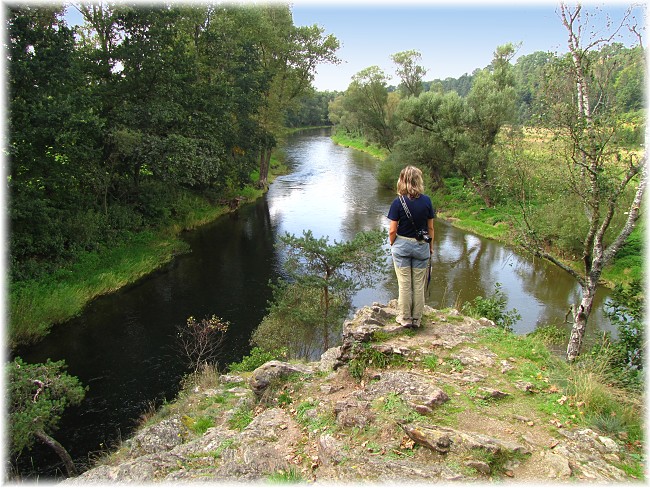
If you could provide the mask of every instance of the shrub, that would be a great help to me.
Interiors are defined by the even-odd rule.
[[[277,360],[285,357],[286,351],[282,349],[278,349],[273,351],[266,351],[258,347],[253,347],[248,356],[244,356],[240,362],[234,362],[228,365],[229,372],[248,372],[253,371],[267,362],[273,360]]]
[[[478,296],[471,302],[466,302],[462,307],[461,312],[467,315],[478,319],[484,317],[492,321],[498,326],[507,330],[512,330],[512,326],[521,318],[516,308],[506,312],[505,309],[507,302],[507,298],[505,294],[501,289],[501,284],[497,282],[495,285],[495,290],[489,297],[485,298]]]
[[[598,358],[607,364],[610,371],[611,380],[621,386],[634,390],[641,390],[643,381],[644,349],[644,327],[643,323],[644,301],[642,285],[640,280],[634,280],[626,287],[617,284],[607,304],[606,315],[618,329],[618,339],[613,340],[610,334],[604,334],[600,341],[591,348],[590,355]]]
[[[177,327],[177,339],[181,353],[183,354],[188,363],[196,372],[201,366],[210,362],[214,362],[225,337],[229,323],[214,315],[211,317],[198,321],[192,316],[187,319],[185,326],[181,326]]]

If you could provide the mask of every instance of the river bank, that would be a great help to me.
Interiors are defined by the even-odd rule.
[[[132,437],[78,478],[68,479],[65,484],[96,482],[169,482],[188,481],[231,482],[452,482],[559,482],[627,482],[644,480],[642,410],[636,400],[604,384],[595,365],[572,366],[555,358],[535,336],[517,336],[494,326],[491,321],[463,316],[456,311],[426,308],[422,328],[414,330],[397,325],[395,301],[385,305],[377,304],[359,309],[353,319],[344,324],[342,345],[327,351],[316,363],[269,361],[258,367],[243,368],[244,360],[222,376],[215,368],[207,368],[187,383],[177,399],[151,415]],[[598,419],[617,417],[616,428]]]
[[[512,217],[521,211],[518,207],[506,204],[496,204],[491,208],[486,208],[484,202],[478,197],[465,190],[462,178],[445,178],[446,190],[432,196],[438,211],[438,216],[459,229],[518,248],[515,235],[512,231]],[[601,277],[601,284],[611,289],[617,284],[626,284],[635,279],[643,280],[643,256],[642,245],[645,228],[644,222],[640,221],[624,247],[613,261],[606,266]],[[388,155],[387,151],[367,141],[338,133],[334,133],[331,140],[336,144],[364,152],[380,160],[385,160]],[[582,269],[583,265],[579,258],[558,253],[556,248],[556,258],[577,269]]]
[[[97,252],[87,253],[81,256],[77,263],[42,279],[16,283],[9,285],[8,316],[8,345],[10,349],[37,341],[49,333],[52,326],[66,321],[80,314],[89,302],[100,296],[114,292],[141,279],[165,265],[179,255],[189,251],[188,245],[180,238],[181,233],[207,224],[245,204],[253,202],[262,197],[268,189],[257,189],[251,185],[229,195],[223,195],[219,204],[215,205],[197,198],[192,206],[193,210],[190,214],[162,229],[144,231],[132,236],[120,245]],[[269,178],[269,184],[276,177],[286,172],[286,167],[276,158],[272,158]]]

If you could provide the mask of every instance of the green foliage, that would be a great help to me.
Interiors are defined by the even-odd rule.
[[[207,5],[139,6],[108,4],[99,6],[78,5],[85,23],[75,30],[66,25],[62,6],[12,6],[8,11],[9,136],[8,145],[9,224],[11,228],[9,270],[13,284],[20,282],[30,288],[32,280],[49,280],[49,275],[78,264],[84,255],[122,246],[139,232],[179,229],[218,215],[214,202],[243,188],[259,161],[260,148],[269,151],[282,127],[271,122],[282,121],[293,98],[307,94],[316,62],[334,62],[338,41],[316,26],[294,26],[289,6],[227,6],[217,9]],[[60,320],[57,311],[28,319],[28,327],[42,331],[52,321]],[[77,299],[65,300],[75,304],[67,309],[78,310]]]
[[[247,427],[251,423],[253,419],[253,413],[250,407],[245,406],[241,406],[235,409],[228,421],[228,426],[232,429],[240,431]]]
[[[367,343],[362,345],[357,345],[354,354],[354,358],[348,363],[349,373],[352,377],[359,381],[362,379],[366,369],[371,366],[375,368],[382,369],[392,365],[402,365],[405,361],[402,355],[396,354],[385,354],[377,350]]]
[[[568,339],[567,331],[562,329],[555,325],[547,325],[545,326],[539,326],[532,332],[528,334],[530,336],[540,340],[547,345],[563,345],[567,343]]]
[[[439,366],[439,358],[434,354],[429,354],[422,359],[422,365],[428,369],[432,370],[430,371],[435,371]]]
[[[45,363],[29,364],[24,362],[19,356],[5,366],[8,390],[9,425],[10,450],[12,454],[18,454],[33,445],[36,433],[43,432],[49,435],[56,430],[62,414],[68,406],[79,404],[85,396],[86,388],[82,386],[78,378],[69,375],[65,372],[66,366],[64,361],[53,362],[49,360]]]
[[[619,284],[615,288],[607,305],[606,314],[618,330],[618,338],[614,341],[609,334],[605,334],[599,343],[593,346],[590,352],[591,356],[599,356],[608,363],[613,375],[613,381],[626,387],[641,391],[643,387],[643,372],[645,352],[644,323],[644,316],[645,302],[642,281],[634,280],[627,287]]]
[[[284,267],[290,277],[290,284],[280,282],[274,291],[274,302],[270,305],[269,313],[254,336],[256,344],[273,346],[278,340],[273,331],[278,330],[282,337],[289,339],[291,326],[297,327],[298,335],[290,339],[291,353],[307,356],[313,351],[315,332],[319,331],[323,341],[318,345],[324,350],[328,349],[331,332],[341,325],[349,310],[352,294],[361,287],[368,285],[383,268],[385,260],[382,246],[386,238],[385,231],[366,231],[358,233],[351,241],[329,243],[327,237],[315,238],[311,231],[304,231],[302,238],[286,234],[279,239],[286,252]],[[301,343],[301,339],[309,339],[309,344]]]
[[[296,414],[298,422],[305,427],[311,432],[317,431],[322,432],[326,431],[331,432],[335,429],[336,425],[333,410],[329,415],[321,413],[312,415],[307,412],[315,413],[317,405],[316,401],[311,400],[302,402],[296,406]]]
[[[378,407],[391,418],[400,422],[408,422],[427,421],[426,417],[418,413],[410,406],[396,393],[390,393],[383,399],[383,404]]]
[[[507,298],[505,294],[501,289],[501,283],[495,283],[495,290],[491,295],[485,298],[479,296],[475,297],[473,301],[463,304],[461,312],[472,317],[477,318],[485,317],[492,321],[498,326],[506,330],[512,330],[512,327],[521,317],[515,308],[509,311],[504,310],[507,304]]]
[[[300,472],[294,467],[291,467],[286,470],[280,470],[268,476],[269,483],[297,483],[304,482],[305,480]]]
[[[195,419],[187,416],[184,416],[182,420],[184,425],[193,432],[198,435],[202,435],[210,428],[214,426],[214,419],[210,417],[206,416],[202,416]]]
[[[277,360],[282,358],[286,355],[286,351],[280,349],[272,351],[266,351],[258,347],[253,347],[248,355],[243,357],[241,361],[230,363],[228,366],[229,371],[234,372],[248,372],[253,371],[267,362],[273,360]]]

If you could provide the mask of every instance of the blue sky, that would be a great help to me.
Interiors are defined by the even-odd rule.
[[[517,4],[481,2],[438,0],[405,1],[391,0],[330,0],[327,4],[306,0],[294,0],[291,4],[295,25],[318,25],[324,28],[326,34],[334,34],[342,44],[337,54],[342,61],[339,65],[319,65],[314,82],[315,89],[345,91],[353,75],[370,66],[378,65],[395,85],[398,81],[394,76],[394,65],[390,57],[397,52],[414,49],[422,54],[421,64],[428,70],[424,80],[451,77],[456,78],[488,65],[497,46],[510,42],[521,44],[517,57],[539,51],[566,52],[567,33],[556,12],[559,3],[543,0],[537,3],[521,0]],[[584,2],[585,8],[593,12],[593,7],[599,6],[615,20],[621,18],[627,5],[618,0],[610,0],[605,4]],[[68,9],[68,21],[81,24],[81,16],[73,9]],[[634,11],[644,27],[645,21],[641,7]]]
[[[360,3],[334,3],[327,5],[301,1],[293,3],[292,11],[295,25],[319,25],[325,29],[325,33],[335,35],[342,44],[337,56],[343,61],[339,66],[320,65],[313,84],[319,90],[345,90],[354,74],[367,67],[377,64],[389,78],[394,76],[394,67],[390,55],[402,51],[416,49],[422,54],[421,64],[428,70],[425,80],[450,77],[456,78],[477,68],[485,68],[491,61],[496,47],[509,42],[522,43],[517,55],[524,55],[539,51],[566,52],[567,33],[556,12],[558,4],[549,2],[533,4],[523,2],[517,5],[481,3],[467,4],[462,1],[455,3],[405,3],[392,2],[384,4]],[[615,19],[620,18],[625,10],[625,4],[611,2],[600,6]],[[637,16],[644,27],[643,11],[636,9]],[[587,4],[590,9],[598,4]]]

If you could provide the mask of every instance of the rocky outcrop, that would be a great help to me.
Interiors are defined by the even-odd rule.
[[[278,381],[293,374],[312,374],[312,369],[299,365],[292,364],[280,361],[274,360],[266,363],[255,370],[251,376],[249,382],[250,388],[257,396],[261,396],[264,392],[274,381]]]
[[[171,415],[142,429],[108,460],[65,483],[110,482],[138,483],[193,481],[228,482],[277,480],[327,482],[431,482],[511,480],[522,482],[577,481],[629,481],[633,478],[620,469],[627,455],[621,441],[598,433],[536,409],[536,404],[551,397],[553,391],[526,373],[527,358],[499,355],[498,349],[481,339],[483,330],[494,327],[490,321],[466,318],[454,311],[443,312],[427,308],[422,328],[408,331],[396,322],[395,302],[363,308],[344,326],[342,344],[325,352],[320,362],[303,365],[272,360],[249,374],[221,376],[217,386],[194,388]],[[213,426],[202,432],[193,430],[195,418],[210,419]]]

